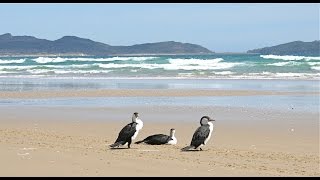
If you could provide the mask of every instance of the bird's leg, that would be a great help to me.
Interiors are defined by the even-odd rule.
[[[202,151],[202,148],[200,148],[200,151]]]
[[[133,141],[130,141],[132,140],[128,141],[128,148],[130,148],[131,142]]]

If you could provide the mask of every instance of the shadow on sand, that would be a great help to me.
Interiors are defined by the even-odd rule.
[[[129,148],[125,147],[111,148],[109,146],[109,150],[125,150],[128,149],[126,150],[134,149],[138,149],[136,148]]]
[[[182,150],[182,149],[179,151],[184,152],[199,152],[208,151],[206,150],[193,150],[195,149],[189,150]]]

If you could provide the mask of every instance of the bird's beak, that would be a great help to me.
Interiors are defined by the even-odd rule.
[[[209,121],[216,121],[213,119],[209,119]]]

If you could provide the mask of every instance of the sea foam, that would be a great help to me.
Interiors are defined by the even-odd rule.
[[[316,70],[320,71],[320,66],[314,66],[316,67],[312,67],[310,68]]]
[[[130,60],[137,61],[141,61],[153,59],[157,58],[159,57],[119,57],[101,58],[68,58],[54,57],[56,58],[50,57],[39,57],[32,60],[38,63],[56,63],[68,61],[90,61],[94,62],[99,61],[105,62],[112,61],[118,61],[116,60],[122,61],[126,61]]]
[[[1,60],[0,58],[0,64],[5,64],[18,63],[24,63],[25,61],[25,59],[13,60]]]
[[[289,61],[287,62],[282,62],[267,64],[269,66],[291,66],[300,65],[306,62],[301,61],[303,62]]]
[[[286,55],[282,56],[278,55],[261,55],[259,56],[265,59],[273,59],[286,60],[290,61],[295,60],[320,60],[320,57],[303,56],[292,56]]]

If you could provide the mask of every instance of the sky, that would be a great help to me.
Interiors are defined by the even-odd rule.
[[[319,3],[236,3],[91,3],[1,3],[0,8],[0,34],[10,33],[14,36],[27,35],[43,39],[55,40],[67,35],[71,35],[89,39],[111,45],[130,45],[166,41],[173,41],[198,44],[205,47],[214,52],[246,52],[247,50],[280,44],[298,40],[310,42],[319,39]]]

